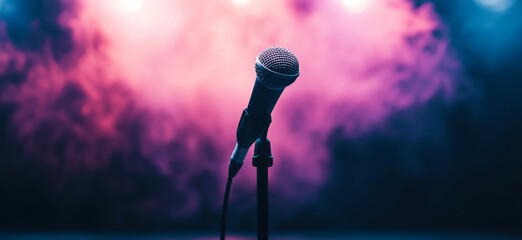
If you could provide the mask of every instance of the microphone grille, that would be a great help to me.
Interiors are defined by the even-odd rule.
[[[261,64],[267,69],[276,73],[288,75],[294,75],[299,74],[299,65],[298,61],[296,57],[293,53],[286,49],[281,47],[273,47],[265,50],[259,54],[258,59]]]
[[[277,47],[273,47],[265,50],[257,56],[255,68],[256,70],[257,78],[264,86],[274,90],[279,90],[283,89],[294,82],[299,75],[299,64],[295,55],[285,48]]]

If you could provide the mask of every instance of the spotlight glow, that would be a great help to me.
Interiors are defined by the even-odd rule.
[[[348,11],[352,14],[356,14],[360,13],[366,9],[369,3],[369,0],[343,0],[344,3]]]
[[[142,0],[120,0],[120,2],[119,6],[124,10],[127,12],[133,13],[138,11],[141,9],[142,5]]]
[[[231,0],[233,4],[241,6],[246,5],[249,3],[250,3],[251,0]]]
[[[480,6],[481,7],[497,12],[502,12],[506,10],[513,5],[514,1],[515,0],[474,0],[476,4]]]

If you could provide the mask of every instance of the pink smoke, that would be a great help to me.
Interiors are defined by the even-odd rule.
[[[221,199],[220,195],[203,197],[204,193],[190,186],[195,176],[211,173],[222,184],[225,179],[228,160],[235,143],[235,132],[241,111],[246,107],[255,79],[254,63],[257,53],[271,46],[281,46],[293,51],[300,61],[301,75],[296,82],[285,90],[272,115],[273,121],[269,133],[276,162],[269,175],[274,194],[293,203],[293,209],[279,209],[290,215],[316,194],[328,177],[329,161],[327,138],[334,131],[341,131],[348,136],[355,137],[385,121],[390,114],[413,105],[424,103],[437,93],[442,93],[450,101],[454,96],[460,67],[448,47],[448,39],[432,33],[442,30],[430,4],[416,9],[405,0],[369,1],[362,13],[354,14],[340,1],[315,1],[309,12],[303,13],[289,1],[253,1],[242,7],[225,0],[189,1],[154,0],[140,1],[139,7],[126,5],[125,1],[83,0],[75,12],[63,12],[61,23],[73,30],[74,40],[78,47],[71,54],[71,66],[56,62],[49,52],[43,57],[23,54],[9,44],[0,46],[0,65],[4,66],[9,59],[15,59],[15,66],[21,69],[26,61],[31,60],[35,67],[30,71],[27,82],[9,89],[2,97],[2,101],[20,103],[21,107],[14,117],[19,137],[27,143],[27,153],[48,161],[50,165],[67,169],[82,168],[95,169],[108,163],[115,152],[128,156],[136,150],[152,161],[159,171],[172,179],[175,193],[181,199],[171,206],[172,217],[183,217],[197,212],[204,199]],[[252,208],[256,202],[244,202],[241,196],[255,195],[255,170],[247,163],[237,178],[234,188],[243,195],[231,199],[240,208]],[[57,141],[66,138],[64,163],[52,150]],[[35,132],[43,127],[50,129],[44,142]],[[213,208],[218,209],[221,202],[213,200]]]

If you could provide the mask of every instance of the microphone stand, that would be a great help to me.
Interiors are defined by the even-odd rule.
[[[256,139],[252,165],[257,168],[257,216],[258,220],[257,224],[258,236],[258,240],[268,240],[268,167],[271,167],[273,164],[273,157],[271,151],[270,141],[267,138],[265,133],[262,138],[257,140]]]
[[[257,222],[258,240],[268,240],[268,167],[273,166],[273,158],[271,152],[270,142],[267,138],[268,129],[272,120],[270,114],[261,114],[254,117],[251,116],[247,108],[243,111],[238,128],[237,134],[238,144],[242,142],[246,145],[250,146],[255,140],[255,145],[252,165],[257,168]],[[231,165],[236,162],[231,160],[231,164],[229,168],[229,176],[234,176],[242,165]],[[226,208],[225,208],[228,195],[225,195],[224,208],[224,212],[223,216],[226,216]],[[224,239],[224,230],[222,227],[222,239]],[[224,226],[225,218],[222,218],[222,226]],[[236,155],[233,152],[233,157]]]

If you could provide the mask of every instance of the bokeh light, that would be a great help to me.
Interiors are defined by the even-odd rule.
[[[231,1],[233,4],[241,6],[246,5],[252,1],[250,0],[231,0]]]
[[[119,4],[122,9],[127,12],[133,13],[139,11],[141,8],[143,3],[142,0],[120,0]]]
[[[370,0],[343,0],[343,2],[349,13],[350,12],[352,14],[357,14],[362,12],[368,7]]]
[[[513,5],[514,1],[515,0],[474,0],[478,5],[489,10],[497,12],[501,12],[505,11],[511,7]]]

